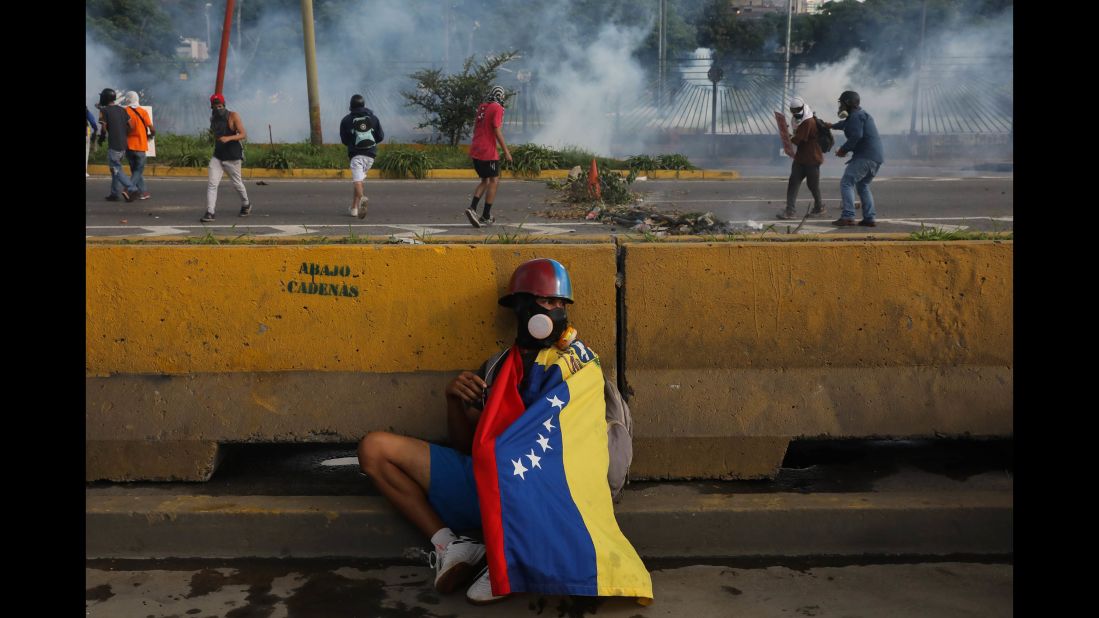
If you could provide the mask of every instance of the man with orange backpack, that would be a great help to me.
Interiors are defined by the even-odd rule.
[[[131,180],[137,191],[136,197],[140,200],[146,200],[151,197],[145,186],[144,174],[149,139],[155,136],[155,129],[148,112],[141,107],[138,93],[134,91],[128,91],[123,98],[123,104],[130,118],[126,155],[131,172]]]

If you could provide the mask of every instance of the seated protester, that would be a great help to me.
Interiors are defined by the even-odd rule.
[[[462,371],[445,389],[450,448],[387,432],[371,432],[361,440],[358,451],[360,465],[383,495],[435,545],[430,560],[436,569],[435,590],[446,594],[475,577],[465,596],[473,604],[501,601],[513,592],[599,596],[630,596],[647,605],[652,599],[652,580],[633,547],[621,532],[614,518],[611,487],[604,479],[613,474],[606,418],[605,381],[598,356],[578,339],[565,310],[574,300],[569,276],[563,265],[553,259],[534,259],[517,267],[499,304],[511,309],[518,319],[515,344],[486,361],[478,372]],[[484,543],[459,533],[483,528]]]

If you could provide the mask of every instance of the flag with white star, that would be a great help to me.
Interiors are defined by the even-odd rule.
[[[474,437],[473,457],[493,593],[521,592],[598,596],[631,596],[652,599],[652,585],[648,571],[616,522],[607,476],[609,458],[602,371],[596,355],[578,340],[564,351],[546,347],[537,356],[524,383],[521,357],[514,347],[501,365]],[[517,385],[527,384],[521,393]]]

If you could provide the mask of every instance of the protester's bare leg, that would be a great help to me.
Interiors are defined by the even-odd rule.
[[[474,193],[474,197],[481,198],[484,194],[489,185],[488,183],[489,179],[485,178],[481,178],[479,183],[475,189]]]
[[[430,482],[430,445],[421,440],[384,432],[371,432],[362,439],[358,448],[358,456],[361,468],[373,481],[381,493],[414,525],[429,538],[446,526],[427,500],[427,492]]]
[[[487,179],[483,179],[482,182],[487,180],[488,184],[487,193],[485,197],[485,204],[494,204],[495,202],[494,198],[497,191],[499,177],[492,177]]]
[[[359,206],[360,201],[364,194],[364,185],[363,181],[353,181],[353,200],[351,208],[357,210]]]

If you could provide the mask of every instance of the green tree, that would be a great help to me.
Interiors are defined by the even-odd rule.
[[[86,0],[86,27],[97,41],[108,47],[114,54],[119,70],[128,73],[139,73],[163,78],[172,75],[177,67],[174,50],[178,40],[168,15],[157,0]]]
[[[670,0],[667,4],[666,21],[667,29],[666,33],[667,57],[670,59],[683,54],[692,52],[698,47],[695,29],[688,21],[682,12],[691,10],[683,6],[683,1]],[[638,50],[636,55],[641,59],[650,63],[658,62],[659,50],[659,20],[654,20],[652,30]],[[658,12],[658,6],[653,12]]]
[[[455,146],[472,131],[477,106],[484,101],[486,94],[496,80],[498,68],[516,56],[516,50],[489,57],[475,65],[475,55],[465,59],[461,72],[446,76],[441,69],[423,69],[410,75],[417,85],[414,92],[402,91],[402,95],[407,101],[406,105],[419,107],[425,112],[425,121],[417,126],[421,128],[430,126],[445,138],[451,146]]]
[[[749,56],[761,52],[773,28],[773,22],[757,19],[747,19],[739,16],[737,10],[724,0],[711,0],[698,15],[696,23],[698,44],[713,49],[718,58],[733,56]]]

